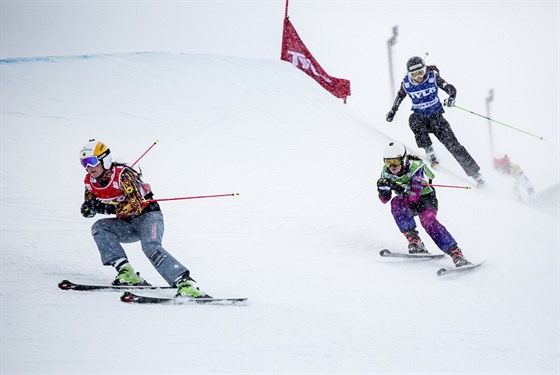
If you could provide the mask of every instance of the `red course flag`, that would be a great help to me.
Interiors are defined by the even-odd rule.
[[[291,23],[287,17],[284,18],[284,24],[282,42],[281,60],[288,61],[314,79],[328,91],[338,98],[343,98],[346,104],[346,97],[351,95],[350,88],[350,80],[332,77],[328,75],[315,59],[304,44]]]

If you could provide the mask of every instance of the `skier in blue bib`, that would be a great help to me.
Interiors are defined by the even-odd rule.
[[[427,155],[433,166],[438,163],[429,133],[433,133],[454,157],[464,170],[466,174],[474,179],[478,186],[485,184],[480,171],[480,167],[466,149],[457,139],[447,120],[443,117],[444,109],[438,95],[438,87],[448,94],[449,98],[443,103],[449,107],[453,107],[457,92],[455,87],[444,80],[439,74],[437,67],[433,66],[427,66],[422,58],[415,56],[407,61],[407,74],[403,80],[392,107],[386,116],[386,121],[391,122],[404,98],[408,95],[412,101],[412,113],[409,118],[409,125],[415,136],[417,146],[425,149]]]

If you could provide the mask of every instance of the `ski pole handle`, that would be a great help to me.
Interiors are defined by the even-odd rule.
[[[147,201],[149,202],[153,202],[170,201],[183,200],[196,199],[209,198],[224,197],[233,196],[237,196],[240,194],[238,193],[231,193],[229,194],[205,195],[203,196],[193,196],[181,197],[169,198],[151,199]]]

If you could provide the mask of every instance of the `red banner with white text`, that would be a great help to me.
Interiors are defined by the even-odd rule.
[[[350,88],[350,80],[332,77],[328,75],[311,54],[300,38],[295,29],[287,17],[284,20],[284,24],[282,42],[281,60],[289,62],[313,78],[328,91],[338,98],[343,98],[346,103],[346,97],[351,95]]]

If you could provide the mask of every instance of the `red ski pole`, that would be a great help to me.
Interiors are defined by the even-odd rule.
[[[432,184],[422,184],[422,186],[435,187],[453,188],[467,189],[467,190],[472,188],[469,186],[462,186],[450,185]]]
[[[131,165],[131,168],[135,166],[152,148],[158,143],[158,140],[155,140],[153,144]]]
[[[147,201],[150,202],[155,202],[168,201],[183,200],[194,199],[209,198],[222,197],[233,196],[237,196],[240,194],[238,193],[231,193],[229,194],[208,195],[200,196],[193,196],[183,197],[169,198],[151,199]]]

